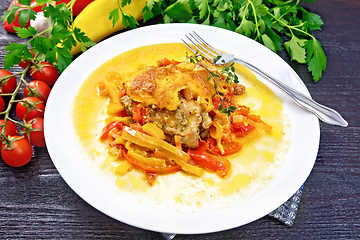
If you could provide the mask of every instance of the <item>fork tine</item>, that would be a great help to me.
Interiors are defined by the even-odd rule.
[[[198,51],[202,53],[205,57],[210,58],[212,59],[213,57],[203,50],[201,43],[190,33],[188,34],[193,38],[192,40],[191,38],[189,36],[185,35],[188,39]],[[197,52],[193,50],[195,49],[191,49],[195,54]],[[193,40],[193,39],[198,43],[196,44]],[[187,46],[189,46],[188,44]]]
[[[211,53],[214,55],[219,55],[222,53],[213,47],[200,37],[199,33],[198,35],[194,30],[193,33],[196,37],[199,41],[200,40],[201,43],[198,43],[202,45],[202,46],[206,46],[207,48],[206,50],[210,52],[208,49],[209,49],[215,53]]]
[[[196,49],[195,51],[185,40],[181,39],[186,46],[194,53],[196,53]]]

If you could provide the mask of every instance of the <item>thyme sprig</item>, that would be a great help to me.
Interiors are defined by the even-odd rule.
[[[223,65],[221,69],[218,73],[212,70],[215,66],[214,61],[215,63],[217,59],[212,60],[205,57],[196,52],[192,55],[187,55],[187,57],[191,63],[197,64],[204,68],[209,74],[207,81],[213,80],[214,85],[215,93],[212,97],[218,96],[220,101],[219,109],[218,110],[223,113],[228,115],[228,116],[236,110],[236,107],[228,104],[229,99],[225,97],[225,94],[220,91],[219,92],[218,83],[220,80],[224,80],[230,84],[235,83],[239,83],[238,77],[235,72],[234,62],[229,65]],[[210,64],[210,67],[206,64]]]

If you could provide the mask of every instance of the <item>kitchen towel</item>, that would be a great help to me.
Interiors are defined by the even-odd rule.
[[[276,209],[270,213],[268,215],[280,221],[286,225],[291,226],[293,225],[297,212],[300,201],[301,195],[303,190],[303,186],[301,186],[292,197]],[[168,233],[161,233],[162,236],[167,240],[171,240],[175,238],[176,234]]]

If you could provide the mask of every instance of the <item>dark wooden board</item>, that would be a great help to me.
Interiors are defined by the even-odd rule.
[[[312,3],[302,1],[302,5],[321,16],[325,24],[320,32],[314,34],[322,44],[328,59],[327,69],[320,81],[314,84],[306,66],[290,62],[288,55],[281,51],[280,56],[291,65],[303,80],[314,99],[330,107],[337,109],[349,122],[349,126],[345,128],[322,124],[320,146],[314,169],[305,184],[295,223],[292,227],[288,227],[274,219],[267,216],[245,226],[217,233],[198,235],[178,235],[175,239],[327,239],[360,239],[360,39],[360,0],[318,0]],[[117,221],[101,213],[82,200],[63,180],[52,163],[46,148],[35,148],[34,158],[27,166],[17,169],[8,166],[0,160],[0,239],[43,239],[95,239],[99,238],[110,239],[163,239],[159,233],[143,230]],[[3,65],[4,47],[10,42],[25,42],[12,34],[7,33],[0,26],[0,69]],[[1,0],[0,5],[1,15],[12,1]],[[18,73],[21,68],[15,67],[11,70]]]

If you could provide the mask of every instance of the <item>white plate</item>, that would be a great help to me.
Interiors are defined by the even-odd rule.
[[[95,208],[113,218],[123,222],[137,227],[154,231],[184,234],[196,234],[220,231],[244,225],[265,216],[290,198],[301,186],[305,182],[313,167],[317,154],[320,136],[319,123],[316,117],[310,113],[300,108],[279,91],[271,86],[275,93],[283,99],[285,113],[290,117],[292,125],[292,144],[286,161],[277,177],[262,191],[249,200],[235,206],[220,211],[194,214],[177,214],[157,211],[125,199],[119,199],[112,189],[99,183],[85,166],[78,148],[74,146],[72,138],[74,125],[71,115],[73,101],[82,84],[93,71],[106,61],[128,50],[142,46],[159,43],[181,42],[184,35],[194,30],[215,47],[241,58],[264,70],[270,74],[303,93],[310,96],[308,91],[298,75],[277,55],[260,44],[239,34],[223,29],[201,25],[187,24],[162,24],[144,27],[122,33],[106,40],[96,45],[78,57],[61,75],[54,87],[48,100],[45,115],[45,136],[49,153],[54,164],[65,181],[78,195]]]

